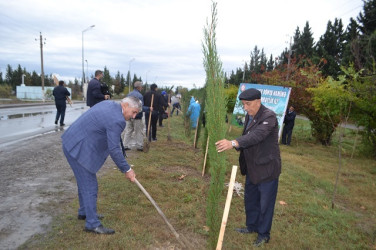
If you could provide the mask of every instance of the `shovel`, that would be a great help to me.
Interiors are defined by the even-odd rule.
[[[146,139],[144,142],[143,148],[143,152],[147,153],[149,151],[150,145],[149,137],[150,135],[150,131],[151,119],[152,111],[150,111],[149,114],[148,126],[147,133],[148,131]],[[152,107],[153,106],[154,94],[152,94],[151,102],[151,106],[149,107]]]

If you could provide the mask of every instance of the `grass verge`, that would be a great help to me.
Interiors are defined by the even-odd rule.
[[[363,158],[356,153],[351,159],[353,145],[356,135],[353,131],[347,130],[344,144],[341,174],[335,202],[335,208],[331,210],[331,202],[338,162],[338,151],[336,134],[333,140],[333,146],[327,147],[315,144],[310,135],[309,121],[297,120],[293,135],[292,147],[281,146],[282,168],[271,236],[271,240],[266,246],[271,249],[376,249],[376,161]],[[116,234],[106,236],[83,233],[84,222],[76,220],[77,199],[67,206],[62,214],[55,217],[51,231],[44,235],[37,235],[23,245],[20,249],[180,249],[181,247],[155,209],[135,184],[125,180],[114,164],[99,180],[98,212],[104,214],[103,224],[116,230]],[[171,120],[171,133],[172,141],[167,141],[167,120],[164,128],[158,128],[158,141],[152,143],[149,153],[130,151],[128,160],[134,167],[137,178],[158,204],[178,233],[186,237],[196,249],[206,249],[208,234],[205,229],[206,199],[209,177],[201,177],[203,154],[200,144],[197,149],[193,149],[193,133],[190,139],[184,136],[183,118],[174,116]],[[243,198],[234,194],[224,239],[223,249],[251,249],[256,235],[239,235],[233,228],[244,226],[245,221]],[[230,177],[231,165],[238,165],[238,153],[230,151],[226,152],[228,161],[227,183]],[[227,138],[236,138],[241,132],[240,128],[233,127]],[[224,187],[221,206],[223,207],[228,188]],[[244,183],[244,178],[238,170],[237,182]]]

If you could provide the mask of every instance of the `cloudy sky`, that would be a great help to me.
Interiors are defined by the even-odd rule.
[[[0,70],[4,73],[8,63],[15,69],[19,64],[30,72],[34,70],[39,74],[41,70],[40,48],[39,37],[41,31],[45,42],[43,53],[45,74],[57,74],[59,79],[68,80],[82,77],[82,47],[84,47],[84,71],[92,75],[96,69],[108,68],[112,77],[119,71],[126,76],[128,70],[142,77],[143,81],[154,82],[162,86],[181,85],[189,88],[203,86],[205,82],[202,51],[203,31],[207,19],[211,14],[212,1],[208,0],[108,0],[104,1],[92,0],[0,0]],[[326,29],[327,21],[342,18],[345,28],[349,22],[350,17],[356,18],[363,7],[362,0],[266,0],[262,1],[248,0],[218,0],[217,47],[225,72],[230,72],[250,61],[250,53],[256,45],[265,52],[268,58],[272,54],[277,57],[288,46],[288,42],[298,26],[302,30],[308,20],[316,42]],[[91,24],[96,26],[84,32]],[[84,38],[84,46],[82,46],[82,33]]]

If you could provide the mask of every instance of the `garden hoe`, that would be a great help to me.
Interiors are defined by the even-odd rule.
[[[147,136],[145,141],[144,142],[143,148],[143,152],[147,153],[149,151],[150,145],[149,137],[150,135],[150,131],[151,119],[152,113],[150,110],[149,115],[148,125],[147,132]],[[154,94],[152,94],[151,102],[151,106],[149,107],[152,107],[153,106]]]
[[[166,217],[162,211],[151,196],[150,195],[138,181],[139,180],[135,179],[135,182],[140,189],[154,206],[165,222],[176,238],[183,248],[187,248],[187,247],[191,249],[192,247],[188,241],[184,236],[178,234],[171,224],[169,222]]]

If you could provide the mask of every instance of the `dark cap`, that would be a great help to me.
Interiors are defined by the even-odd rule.
[[[252,101],[257,99],[261,99],[261,92],[259,90],[252,88],[251,88],[244,91],[239,95],[239,99],[241,100]]]

